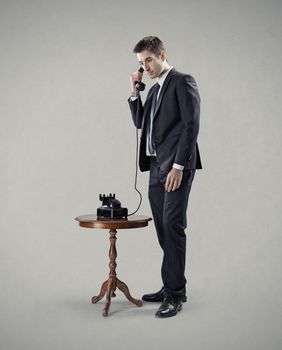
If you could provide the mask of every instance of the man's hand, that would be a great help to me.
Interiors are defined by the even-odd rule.
[[[182,179],[183,174],[182,170],[179,170],[175,168],[172,168],[170,172],[168,173],[165,186],[165,190],[168,192],[174,191],[180,187]]]
[[[141,81],[143,76],[143,73],[138,70],[139,71],[134,72],[130,77],[131,93],[132,96],[137,96],[137,91],[135,86],[136,84],[136,82]]]

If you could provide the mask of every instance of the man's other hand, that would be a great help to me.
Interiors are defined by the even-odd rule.
[[[182,170],[179,170],[175,168],[172,168],[170,172],[168,173],[165,186],[165,190],[168,192],[170,192],[174,191],[180,187],[182,179],[183,174]]]

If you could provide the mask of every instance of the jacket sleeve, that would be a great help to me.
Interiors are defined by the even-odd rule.
[[[180,110],[180,116],[183,123],[183,129],[180,137],[174,162],[181,165],[185,165],[190,158],[191,158],[192,154],[196,147],[197,138],[199,130],[200,108],[200,98],[195,80],[190,75],[182,76],[177,85],[177,96],[179,104]]]
[[[142,125],[143,113],[143,106],[140,95],[139,94],[138,98],[132,101],[131,100],[130,96],[128,100],[128,101],[131,112],[132,118],[135,126],[139,129],[141,129]]]

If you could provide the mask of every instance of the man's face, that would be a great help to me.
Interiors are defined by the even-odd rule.
[[[163,71],[165,66],[166,58],[165,52],[163,50],[161,53],[158,57],[153,53],[147,50],[145,50],[140,53],[137,53],[137,57],[139,64],[143,65],[144,69],[147,73],[150,78],[153,79],[159,77]]]

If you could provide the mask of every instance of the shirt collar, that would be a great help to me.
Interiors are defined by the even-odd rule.
[[[168,70],[157,79],[157,82],[160,86],[161,88],[167,76],[173,67],[172,65]]]

